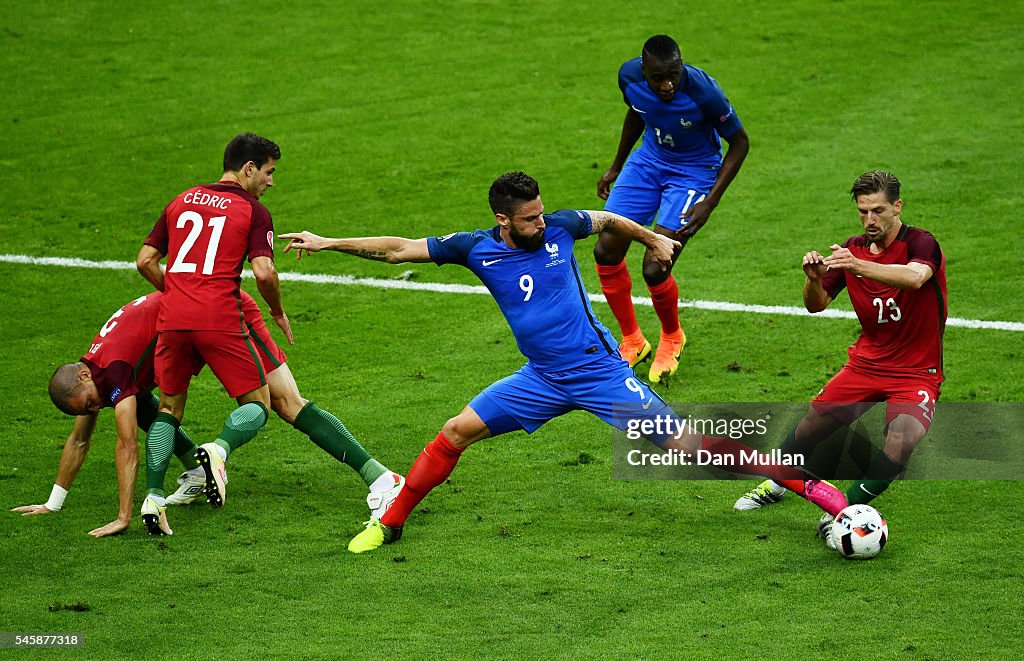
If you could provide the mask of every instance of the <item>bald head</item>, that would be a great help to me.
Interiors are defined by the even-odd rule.
[[[55,371],[49,383],[49,393],[51,400],[56,407],[64,413],[70,415],[81,415],[88,411],[83,412],[78,406],[79,400],[83,399],[91,379],[87,383],[82,377],[82,370],[89,372],[88,367],[82,362],[63,364]]]

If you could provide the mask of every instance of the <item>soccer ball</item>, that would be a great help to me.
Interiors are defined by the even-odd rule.
[[[886,544],[888,537],[888,530],[886,522],[879,512],[868,505],[859,504],[849,506],[838,513],[833,522],[830,531],[831,539],[836,550],[844,557],[850,559],[869,559],[879,554]]]

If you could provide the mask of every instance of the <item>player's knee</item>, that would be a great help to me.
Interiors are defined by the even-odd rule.
[[[816,419],[813,419],[809,416],[805,416],[798,424],[794,432],[794,437],[797,442],[808,442],[814,439],[818,433],[818,426]]]
[[[449,442],[457,448],[464,449],[481,438],[481,434],[482,430],[465,416],[461,415],[449,419],[442,428],[442,433]]]
[[[275,397],[271,396],[271,403],[272,409],[280,418],[289,423],[293,423],[301,410],[308,402],[304,399],[296,395],[297,396]]]
[[[645,263],[643,266],[643,277],[646,284],[651,287],[657,286],[665,282],[672,275],[671,268],[663,269],[660,264],[654,263]]]
[[[595,261],[598,265],[605,266],[613,266],[622,262],[626,254],[626,250],[618,245],[611,245],[607,242],[599,238],[594,247],[594,253]]]

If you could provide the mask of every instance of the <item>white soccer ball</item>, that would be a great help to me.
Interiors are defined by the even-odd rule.
[[[835,549],[844,557],[850,559],[869,559],[879,554],[887,542],[888,536],[888,528],[885,520],[878,511],[868,505],[859,504],[849,506],[838,513],[832,524],[830,533]]]

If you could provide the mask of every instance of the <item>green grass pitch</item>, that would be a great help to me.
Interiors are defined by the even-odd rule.
[[[858,220],[846,192],[857,173],[890,167],[904,181],[905,221],[933,231],[947,254],[951,317],[1024,322],[1018,295],[1024,283],[1019,135],[1024,11],[1020,3],[752,2],[661,4],[522,2],[187,3],[0,2],[0,254],[131,261],[163,205],[187,186],[216,178],[223,146],[234,133],[250,129],[280,142],[284,155],[267,202],[279,232],[306,229],[328,234],[424,236],[489,225],[485,188],[502,171],[521,168],[539,179],[547,208],[599,208],[595,182],[615,152],[623,111],[615,71],[652,33],[667,32],[680,41],[685,59],[718,78],[751,135],[751,155],[707,227],[689,244],[677,269],[683,298],[767,305],[800,305],[800,255],[855,234]],[[844,562],[813,539],[814,509],[792,499],[763,512],[735,513],[730,506],[750,482],[624,482],[611,480],[610,429],[581,412],[554,421],[533,435],[515,434],[478,444],[410,519],[403,541],[363,557],[344,551],[366,513],[360,480],[278,419],[232,459],[228,507],[171,509],[172,538],[149,539],[136,516],[126,535],[97,541],[84,533],[116,516],[113,415],[102,415],[90,455],[60,514],[23,518],[5,509],[46,499],[71,422],[50,406],[44,385],[56,365],[77,358],[113,309],[148,289],[136,273],[0,263],[0,564],[3,570],[0,632],[81,632],[85,648],[34,654],[82,658],[613,658],[1013,658],[1024,645],[1019,602],[1022,566],[1021,482],[910,482],[897,484],[877,503],[890,523],[891,545],[873,562]],[[443,424],[481,389],[523,362],[495,304],[486,297],[285,282],[285,301],[297,338],[289,360],[304,395],[337,414],[381,461],[402,472]],[[840,366],[857,329],[853,321],[684,310],[689,345],[680,377],[660,392],[672,401],[807,401]],[[1024,401],[1024,333],[951,327],[947,331],[945,401]],[[208,372],[193,387],[185,423],[198,439],[212,438],[231,405]],[[391,278],[406,269],[331,254],[278,262],[281,270]],[[418,265],[411,276],[422,281],[476,284],[465,270]],[[599,291],[587,240],[576,248],[589,291]],[[640,307],[641,325],[657,333],[653,310]],[[606,325],[614,321],[601,303],[594,307]]]

